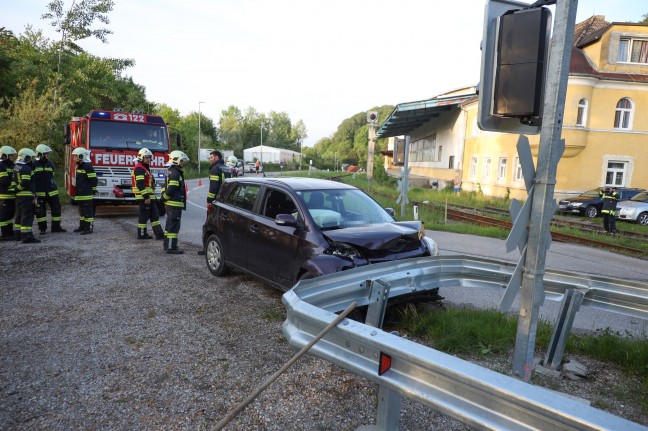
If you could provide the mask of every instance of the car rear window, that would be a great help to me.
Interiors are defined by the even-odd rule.
[[[236,207],[250,211],[253,211],[255,202],[259,192],[260,186],[252,184],[238,184],[235,188],[226,198],[225,203]]]

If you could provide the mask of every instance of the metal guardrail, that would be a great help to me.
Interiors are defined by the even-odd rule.
[[[477,429],[520,430],[540,429],[563,430],[648,430],[648,428],[596,409],[552,391],[531,385],[388,333],[378,328],[347,319],[335,328],[311,349],[312,354],[341,366],[396,393],[421,403]],[[282,298],[289,314],[283,326],[283,332],[293,347],[303,347],[335,318],[335,314],[354,301],[360,306],[370,304],[372,286],[388,286],[388,298],[438,287],[466,286],[504,289],[514,269],[512,264],[465,256],[440,256],[377,264],[300,282]],[[565,272],[547,271],[544,276],[547,298],[560,299],[575,289],[582,294],[582,305],[644,318],[648,317],[648,285],[635,282],[576,275]],[[382,353],[391,357],[391,369],[379,376],[379,363]]]

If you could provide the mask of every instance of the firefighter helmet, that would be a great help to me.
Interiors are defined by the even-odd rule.
[[[18,151],[17,162],[24,163],[29,163],[36,155],[36,153],[32,150],[28,148],[24,148]]]
[[[72,155],[76,156],[77,162],[80,162],[87,158],[89,158],[89,151],[84,148],[80,147],[73,149]]]
[[[227,159],[226,165],[230,167],[235,167],[238,161],[238,160],[235,156],[231,155],[233,156],[229,156]]]
[[[189,161],[189,159],[187,155],[183,152],[178,150],[173,150],[169,155],[169,161],[174,165],[178,165],[182,166],[183,163]]]
[[[152,153],[149,149],[145,148],[143,148],[138,152],[137,159],[142,162],[145,157],[151,157],[151,159],[153,155]]]
[[[5,146],[0,147],[0,160],[4,160],[8,158],[9,155],[16,155],[16,150],[12,147],[7,145]]]
[[[46,155],[52,152],[51,148],[48,146],[44,144],[38,144],[36,148],[36,159],[39,160],[44,155]]]

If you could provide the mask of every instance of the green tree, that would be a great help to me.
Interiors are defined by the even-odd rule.
[[[107,25],[109,24],[108,14],[113,8],[114,4],[113,0],[82,0],[77,3],[76,0],[73,0],[71,5],[67,12],[64,9],[64,0],[53,0],[47,6],[48,12],[42,15],[42,18],[51,20],[51,26],[54,27],[56,32],[61,34],[61,39],[58,45],[58,61],[57,72],[60,76],[61,68],[61,57],[64,49],[70,49],[76,52],[82,51],[74,42],[91,37],[94,37],[107,44],[107,36],[113,32],[107,28],[98,28],[92,29],[91,27],[96,20]]]
[[[640,21],[639,22],[639,23],[648,24],[648,13],[642,16],[642,20]]]
[[[43,92],[38,92],[36,82],[32,82],[24,88],[20,88],[21,92],[17,97],[4,100],[3,107],[0,107],[0,145],[10,145],[17,150],[26,147],[34,149],[37,144],[45,143],[54,150],[54,161],[61,161],[63,153],[63,125],[71,115],[70,104],[62,100],[56,95],[53,84]]]

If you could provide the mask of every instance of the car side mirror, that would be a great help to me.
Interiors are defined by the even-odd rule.
[[[385,210],[390,216],[394,217],[395,213],[394,209],[392,208],[385,208]]]
[[[277,215],[275,219],[275,223],[280,226],[291,226],[296,227],[297,225],[297,221],[295,217],[291,214],[277,214]]]

